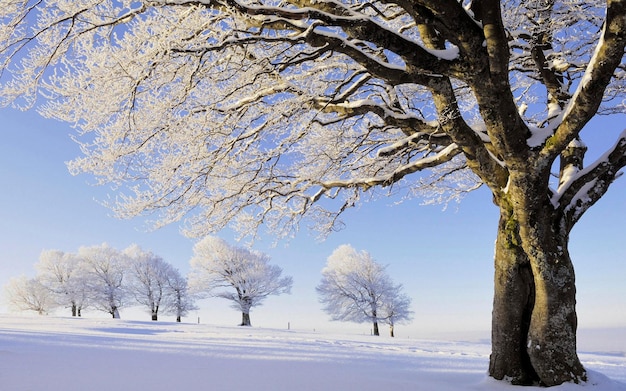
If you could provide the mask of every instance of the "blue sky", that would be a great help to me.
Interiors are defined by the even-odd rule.
[[[368,334],[370,326],[331,322],[321,310],[314,290],[327,257],[340,244],[348,243],[360,250],[369,251],[379,263],[389,264],[389,272],[396,282],[403,284],[407,294],[412,297],[415,320],[409,325],[397,326],[397,336],[426,337],[449,331],[489,331],[493,285],[493,252],[498,212],[485,188],[470,194],[461,204],[451,205],[444,211],[442,206],[421,206],[419,199],[392,206],[392,200],[381,200],[365,204],[358,209],[349,211],[344,218],[347,227],[321,242],[305,226],[295,239],[280,242],[274,247],[271,237],[257,242],[254,248],[265,252],[295,280],[292,295],[269,298],[264,306],[254,309],[251,315],[253,325],[261,327],[286,327],[288,322],[295,329],[341,330]],[[68,125],[41,118],[36,113],[2,109],[0,113],[0,182],[0,285],[4,286],[9,278],[23,274],[31,277],[40,252],[45,249],[58,249],[74,253],[80,246],[107,243],[120,249],[134,243],[161,256],[184,273],[188,271],[194,240],[182,236],[175,225],[149,233],[141,220],[119,220],[111,217],[111,212],[97,202],[113,194],[107,188],[91,186],[87,176],[72,177],[64,163],[80,155],[79,147],[69,138],[72,130]],[[584,216],[572,233],[570,250],[577,273],[579,326],[583,328],[626,326],[626,250],[623,245],[623,221],[626,216],[626,178],[620,178],[607,195]],[[238,323],[240,315],[218,299],[201,301],[201,309],[190,315],[188,322],[200,317],[203,323],[231,325]],[[144,313],[122,309],[122,317],[148,319]],[[219,235],[230,242],[233,238],[227,231]],[[84,316],[104,316],[88,310]],[[7,310],[0,303],[0,313]]]

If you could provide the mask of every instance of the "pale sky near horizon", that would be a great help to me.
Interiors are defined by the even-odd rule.
[[[368,333],[371,326],[329,321],[317,300],[315,289],[327,258],[337,246],[347,243],[358,249],[369,251],[378,262],[389,265],[388,270],[395,282],[402,283],[406,292],[413,300],[414,321],[410,324],[397,326],[397,336],[425,337],[448,331],[489,331],[493,285],[493,245],[495,240],[498,213],[487,190],[483,188],[471,194],[460,204],[452,204],[444,211],[442,206],[421,206],[419,199],[391,206],[394,200],[383,199],[366,204],[344,215],[345,230],[331,234],[323,243],[315,239],[316,234],[303,227],[297,237],[289,241],[280,241],[274,248],[271,237],[256,242],[253,248],[270,254],[273,262],[294,278],[293,294],[270,298],[262,307],[253,309],[251,316],[253,327],[286,327],[288,322],[293,329],[339,330]],[[0,286],[4,286],[11,277],[22,275],[35,276],[34,266],[42,249],[55,249],[76,253],[79,247],[107,243],[120,250],[134,243],[161,256],[184,273],[188,271],[194,240],[182,236],[176,225],[152,232],[145,231],[141,220],[122,221],[111,217],[111,212],[96,201],[116,194],[106,188],[90,186],[88,176],[72,177],[64,163],[80,155],[79,147],[68,137],[73,131],[68,125],[41,118],[36,113],[0,109],[0,182]],[[579,328],[626,327],[626,249],[623,242],[623,222],[626,217],[626,178],[619,178],[604,198],[585,215],[571,233],[570,250],[577,274]],[[219,298],[201,301],[201,309],[189,315],[188,322],[200,317],[203,323],[233,325],[240,321],[240,315]],[[148,320],[147,315],[122,309],[122,317]],[[232,243],[233,236],[223,231],[220,236]],[[86,310],[85,317],[96,316],[94,310]],[[0,302],[0,312],[6,312],[4,304]]]

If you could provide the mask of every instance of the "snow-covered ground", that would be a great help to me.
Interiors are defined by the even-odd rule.
[[[65,391],[78,390],[101,391],[244,390],[255,391],[354,390],[365,391],[395,390],[420,390],[437,391],[460,390],[510,391],[521,389],[486,377],[490,345],[486,342],[458,342],[331,334],[286,330],[214,326],[188,323],[148,322],[102,319],[81,319],[0,315],[0,391]],[[569,384],[554,388],[560,391],[584,391],[589,390],[626,391],[626,352],[583,352],[579,355],[591,374],[589,383],[582,385]]]

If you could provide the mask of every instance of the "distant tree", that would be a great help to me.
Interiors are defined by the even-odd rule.
[[[128,268],[129,276],[128,289],[134,296],[136,301],[149,309],[152,321],[157,321],[159,310],[167,306],[168,282],[173,272],[173,267],[161,258],[151,252],[142,250],[138,245],[133,245],[124,250],[124,254],[129,257],[130,261]]]
[[[189,292],[187,279],[181,275],[177,269],[173,268],[167,282],[167,298],[169,304],[164,312],[174,314],[177,322],[181,322],[181,318],[187,315],[189,311],[199,308],[195,304],[195,297]]]
[[[49,311],[57,306],[53,295],[38,279],[34,278],[30,279],[24,276],[11,278],[5,287],[5,295],[7,303],[11,309],[19,311],[34,311],[41,315],[48,314]]]
[[[316,289],[320,297],[320,301],[324,306],[324,311],[328,313],[333,320],[358,322],[372,322],[374,335],[379,336],[379,321],[392,322],[407,319],[409,315],[408,310],[410,300],[400,293],[402,285],[394,285],[386,272],[385,267],[375,262],[366,251],[359,252],[349,245],[341,245],[328,257],[326,266],[322,271],[322,280]]]
[[[86,284],[88,288],[90,301],[96,309],[109,313],[114,318],[120,318],[119,310],[124,305],[127,294],[126,287],[123,285],[126,265],[129,263],[128,257],[120,251],[113,248],[106,244],[97,246],[85,247],[81,247],[78,252],[78,256],[85,262],[86,272]]]
[[[232,246],[222,239],[212,236],[207,236],[194,246],[194,255],[191,261],[192,272],[190,278],[190,284],[197,292],[204,291],[214,297],[219,297],[232,301],[233,308],[241,310],[242,314],[241,326],[251,326],[249,313],[251,308],[261,305],[267,296],[289,293],[292,285],[292,277],[281,277],[282,270],[279,266],[269,264],[270,256],[244,248]]]
[[[40,254],[39,261],[35,266],[38,272],[38,278],[41,283],[53,293],[56,301],[59,305],[68,306],[71,310],[72,316],[81,316],[81,312],[87,303],[87,289],[85,277],[85,270],[79,257],[74,254],[68,253],[58,250],[45,250]]]
[[[394,329],[395,324],[410,322],[413,318],[413,313],[410,309],[411,301],[410,297],[402,293],[402,285],[397,285],[388,291],[382,302],[381,315],[383,322],[388,324],[390,328],[390,336],[395,338]]]

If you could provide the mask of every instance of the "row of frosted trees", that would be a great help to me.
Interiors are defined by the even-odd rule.
[[[157,320],[159,314],[174,314],[178,322],[191,310],[196,309],[193,296],[189,293],[187,280],[178,270],[158,256],[135,245],[120,251],[106,244],[96,246],[82,247],[75,253],[68,253],[57,250],[45,250],[41,253],[39,261],[36,265],[37,275],[33,278],[20,277],[12,279],[5,288],[8,304],[13,308],[19,310],[31,310],[43,314],[59,307],[70,308],[72,316],[80,316],[84,309],[91,308],[111,314],[113,318],[120,318],[119,312],[122,307],[138,304],[147,308],[151,315],[152,320]]]
[[[70,308],[73,316],[80,316],[83,309],[88,307],[109,313],[114,318],[119,318],[120,308],[137,303],[148,310],[153,320],[158,320],[159,314],[175,314],[178,322],[191,310],[196,309],[195,299],[213,297],[227,299],[242,315],[241,326],[251,326],[250,309],[261,305],[268,296],[290,293],[293,282],[291,277],[282,275],[282,268],[269,264],[270,258],[266,254],[246,248],[231,245],[218,237],[208,236],[195,244],[189,279],[182,276],[180,272],[160,257],[135,245],[121,251],[104,244],[99,246],[83,247],[76,253],[67,253],[57,250],[44,250],[36,266],[37,276],[31,279],[23,277],[12,279],[6,288],[9,304],[17,310],[31,310],[43,314],[57,307]],[[411,321],[410,298],[402,293],[402,285],[394,284],[383,266],[379,264],[365,251],[359,252],[347,244],[337,248],[328,259],[317,291],[324,310],[335,321],[372,322],[374,335],[379,335],[379,322],[390,325],[390,334],[394,337],[394,324]]]

